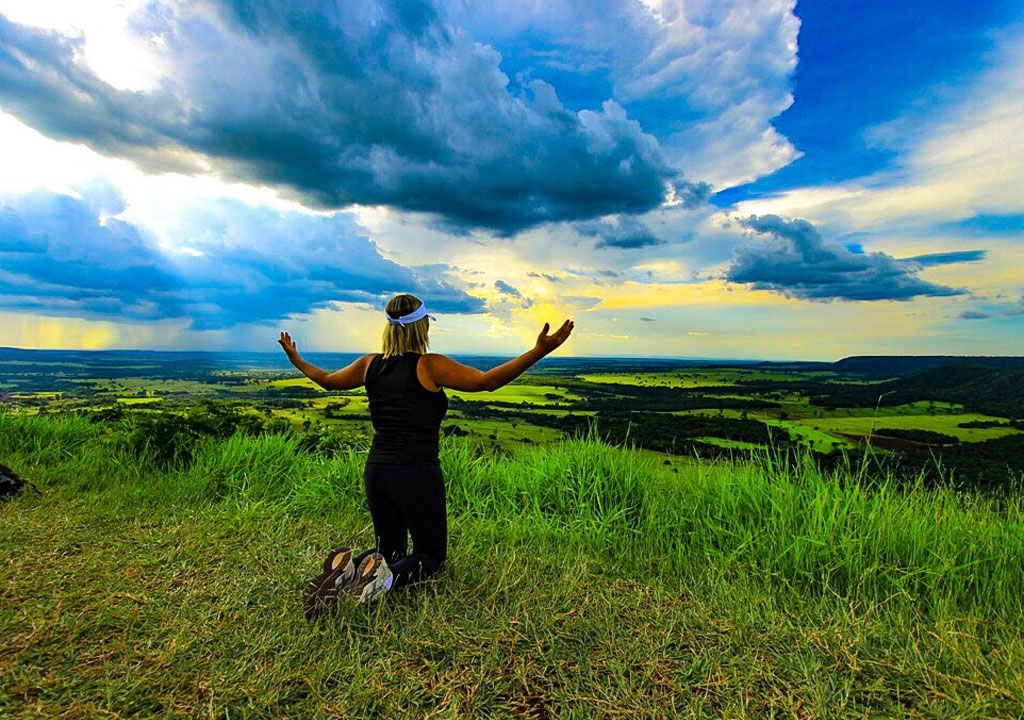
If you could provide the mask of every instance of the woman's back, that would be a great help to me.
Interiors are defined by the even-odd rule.
[[[448,408],[448,399],[443,388],[435,392],[424,387],[418,377],[417,368],[421,353],[408,352],[386,358],[381,354],[374,355],[368,366],[365,381],[372,423],[375,431],[367,462],[395,464],[438,460],[440,426]]]
[[[365,385],[375,435],[362,473],[367,505],[373,520],[375,546],[354,557],[349,546],[335,547],[323,562],[323,572],[307,584],[307,617],[325,612],[344,587],[358,597],[360,602],[372,602],[384,592],[430,577],[441,568],[447,556],[447,515],[445,479],[438,455],[441,423],[449,407],[444,388],[465,392],[494,391],[507,384],[567,339],[573,324],[568,319],[559,330],[549,336],[546,322],[533,349],[484,372],[437,353],[419,353],[428,347],[428,320],[435,320],[418,298],[404,293],[391,299],[385,309],[387,320],[381,347],[389,356],[365,354],[332,374],[302,359],[288,333],[282,332],[279,341],[293,364],[325,390],[350,390]],[[408,554],[408,538],[411,534],[414,552]]]

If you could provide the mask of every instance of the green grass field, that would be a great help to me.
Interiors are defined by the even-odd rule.
[[[812,406],[804,402],[783,403],[782,409],[751,409],[747,411],[736,409],[710,409],[675,411],[671,414],[734,418],[748,417],[786,430],[794,441],[798,441],[819,452],[828,452],[834,448],[856,447],[856,443],[841,434],[865,435],[880,428],[895,428],[911,430],[930,430],[954,436],[965,442],[980,442],[1020,432],[1012,427],[960,428],[959,424],[978,420],[1006,422],[1001,418],[965,412],[961,407],[947,403],[920,402],[885,408],[845,408],[833,410]]]
[[[525,402],[542,406],[567,400],[579,399],[580,396],[568,392],[563,388],[541,384],[519,383],[505,386],[495,391],[470,393],[447,389],[446,394],[450,396],[457,396],[469,401],[479,401],[484,402],[498,400],[508,402]],[[323,391],[315,383],[304,377],[261,381],[235,388],[239,392],[249,392],[253,390],[268,387],[279,388],[306,387]],[[548,393],[557,395],[564,400],[556,400],[545,397]],[[366,393],[362,388],[352,392],[354,396]]]
[[[117,402],[127,405],[142,405],[162,402],[163,398],[161,397],[117,397]]]
[[[742,465],[678,462],[669,473],[650,454],[575,439],[494,455],[460,439],[444,438],[441,458],[448,490],[451,553],[445,569],[428,583],[391,594],[371,609],[343,604],[337,616],[309,624],[301,617],[301,588],[330,546],[373,542],[361,486],[362,455],[354,449],[331,458],[302,451],[292,434],[201,440],[191,461],[162,466],[149,452],[125,443],[125,429],[83,419],[0,413],[0,456],[43,490],[0,504],[0,561],[4,568],[0,623],[0,715],[13,718],[80,717],[590,718],[595,717],[1020,717],[1024,710],[1024,502],[1016,491],[998,499],[898,486],[862,467],[823,475],[809,463],[781,464],[768,455]]]
[[[1007,427],[977,428],[960,428],[959,423],[978,421],[998,421],[1002,419],[973,413],[964,413],[952,415],[888,415],[837,418],[805,419],[799,423],[811,428],[831,433],[844,433],[866,435],[880,428],[892,428],[912,430],[929,430],[954,436],[965,442],[978,442],[1016,433],[1015,429]]]
[[[625,384],[652,387],[668,387],[691,388],[730,385],[738,381],[795,381],[801,379],[798,374],[728,368],[716,369],[703,369],[696,368],[673,372],[615,373],[591,373],[579,374],[574,377],[587,382]]]
[[[98,392],[105,392],[117,395],[148,395],[157,393],[199,396],[225,391],[233,387],[217,383],[165,378],[135,377],[123,377],[115,379],[73,379],[72,382],[88,384],[93,385]]]
[[[804,421],[780,420],[772,419],[767,422],[773,426],[785,429],[793,440],[803,443],[818,452],[828,452],[835,448],[844,448],[857,446],[854,441],[822,430]]]
[[[495,401],[518,403],[525,402],[532,405],[541,407],[580,399],[580,396],[568,392],[563,388],[545,385],[521,384],[510,384],[491,392],[468,393],[451,390],[446,391],[449,397],[456,396],[468,401],[486,402]],[[548,394],[557,395],[559,399],[547,398]]]
[[[519,422],[499,420],[492,420],[453,418],[451,422],[480,437],[491,439],[491,435],[496,436],[492,439],[500,446],[511,449],[525,442],[542,443],[554,442],[562,437],[562,433],[556,429]]]

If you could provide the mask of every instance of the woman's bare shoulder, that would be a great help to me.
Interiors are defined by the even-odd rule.
[[[432,369],[449,370],[474,370],[476,369],[466,365],[444,354],[436,353],[425,353],[423,356],[423,364]]]

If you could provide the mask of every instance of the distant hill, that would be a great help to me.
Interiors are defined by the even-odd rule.
[[[855,373],[880,378],[902,377],[913,374],[953,365],[968,365],[980,368],[1001,369],[1024,365],[1024,357],[1018,356],[850,356],[832,364],[832,369],[840,372]]]
[[[889,406],[924,400],[931,400],[958,403],[971,410],[1004,417],[1019,418],[1024,417],[1024,362],[1018,357],[1016,366],[999,369],[962,363],[938,367],[894,380],[866,385],[831,386],[828,392],[817,394],[812,398],[812,404],[834,407],[870,407],[880,403]]]
[[[958,363],[935,368],[916,373],[906,377],[890,381],[882,384],[888,389],[916,394],[929,394],[933,396],[938,392],[944,394],[955,391],[986,376],[996,373],[1007,372],[1003,370],[994,370],[990,368],[966,363]]]
[[[1013,368],[992,371],[977,375],[975,378],[958,387],[953,387],[946,391],[947,397],[952,401],[960,402],[966,407],[974,409],[983,409],[992,414],[1017,418],[1024,417],[1024,365]]]

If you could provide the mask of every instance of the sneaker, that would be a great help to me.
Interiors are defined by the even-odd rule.
[[[348,593],[354,596],[360,604],[371,604],[391,588],[393,581],[393,575],[382,554],[375,552],[365,557],[356,570],[354,579],[347,587]]]
[[[355,570],[352,560],[352,550],[348,547],[339,547],[331,550],[323,562],[323,569],[321,573],[307,583],[304,601],[304,610],[308,620],[337,605],[333,602],[337,599],[339,590],[349,584],[355,576]]]

